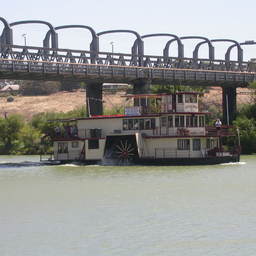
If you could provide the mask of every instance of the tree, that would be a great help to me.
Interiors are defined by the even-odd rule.
[[[41,145],[41,139],[42,135],[39,130],[35,129],[35,128],[28,124],[25,124],[20,131],[19,136],[19,153],[24,154],[36,154],[40,153]]]
[[[234,121],[234,125],[239,128],[240,133],[240,137],[242,149],[242,153],[246,154],[250,154],[256,152],[256,142],[255,144],[256,138],[256,124],[254,119],[249,119],[246,117],[239,117]]]
[[[8,154],[15,153],[18,151],[19,145],[19,139],[18,141],[20,131],[24,125],[24,122],[21,116],[15,115],[11,115],[7,118],[0,118],[0,132],[1,130],[0,137],[0,153],[3,154]]]

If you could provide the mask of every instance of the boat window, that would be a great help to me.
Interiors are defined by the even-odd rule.
[[[173,116],[168,116],[168,127],[173,127]]]
[[[137,130],[139,129],[139,120],[138,119],[134,119],[134,129]]]
[[[146,119],[123,119],[123,130],[146,130],[155,129],[156,125],[156,121],[155,118]]]
[[[94,128],[96,129],[90,129],[90,137],[93,138],[100,138],[101,136],[101,129],[100,129]]]
[[[133,119],[129,119],[128,122],[128,129],[131,130],[133,129]]]
[[[200,151],[201,149],[201,143],[200,139],[193,139],[193,151]]]
[[[68,143],[66,142],[59,142],[58,145],[58,153],[68,153]]]
[[[203,116],[199,116],[199,127],[204,127],[205,125],[205,117]]]
[[[153,117],[151,120],[151,129],[155,129],[155,119]]]
[[[186,94],[185,97],[185,103],[197,103],[197,95],[191,94]]]
[[[184,116],[180,116],[180,127],[184,127]]]
[[[176,95],[178,96],[178,101],[177,99],[178,103],[183,103],[183,95],[181,94]]]
[[[123,119],[123,130],[140,130],[151,129],[155,129],[155,118],[150,118],[152,119]]]
[[[184,127],[184,116],[175,116],[175,127]]]
[[[144,119],[139,119],[139,128],[140,130],[144,130]]]
[[[123,119],[123,130],[128,130],[128,120],[127,119]]]
[[[192,124],[191,122],[192,126],[193,127],[198,127],[198,116],[192,116]]]
[[[99,147],[99,140],[97,139],[90,139],[92,140],[88,140],[88,149],[98,149]]]
[[[167,125],[167,117],[161,117],[160,122],[161,127],[166,127]]]
[[[149,119],[145,119],[145,129],[150,129],[151,127],[151,120]]]
[[[175,127],[179,127],[179,116],[175,116]]]
[[[78,148],[79,144],[79,142],[77,141],[72,141],[72,148]]]
[[[190,116],[186,116],[186,127],[198,127],[198,118],[199,120],[198,116],[192,115]],[[201,121],[202,126],[204,126],[204,116],[202,116],[203,118]]]
[[[190,140],[188,139],[178,139],[177,142],[177,149],[180,150],[190,150]]]
[[[186,127],[191,127],[191,116],[186,116]]]

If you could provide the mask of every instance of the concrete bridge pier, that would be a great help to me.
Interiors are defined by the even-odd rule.
[[[236,87],[222,87],[222,98],[223,116],[223,124],[226,125],[231,125],[235,119],[236,114],[237,110],[237,106],[236,97],[237,93],[236,92]]]
[[[98,82],[91,82],[93,83],[88,83],[86,86],[86,100],[87,114],[88,116],[97,115],[102,115],[103,113],[103,107],[102,88],[102,83]]]
[[[145,94],[150,93],[151,80],[143,79],[136,79],[138,80],[134,80],[132,84],[133,84],[133,94]],[[146,106],[146,99],[141,99],[141,104],[142,106]],[[138,100],[136,99],[134,99],[134,106],[138,106],[139,104]]]

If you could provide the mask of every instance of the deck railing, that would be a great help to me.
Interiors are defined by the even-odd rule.
[[[219,129],[215,128],[217,127],[211,126],[207,126],[206,129],[206,135],[209,136],[221,136],[219,137],[226,136],[235,136],[235,132],[233,131],[234,127],[232,126],[224,126],[224,125]]]
[[[172,158],[201,158],[212,157],[216,157],[233,156],[239,154],[239,152],[235,150],[231,151],[228,150],[226,151],[219,148],[213,149],[204,149],[200,150],[200,154],[198,155],[192,153],[196,153],[195,152],[191,150],[179,150],[171,148],[155,148],[154,155],[145,156],[147,157],[154,157],[155,159]],[[144,153],[143,151],[142,157],[145,157]]]

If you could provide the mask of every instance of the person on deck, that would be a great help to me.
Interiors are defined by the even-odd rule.
[[[216,130],[217,128],[219,130],[221,128],[222,124],[221,120],[219,119],[217,119],[215,123]]]

